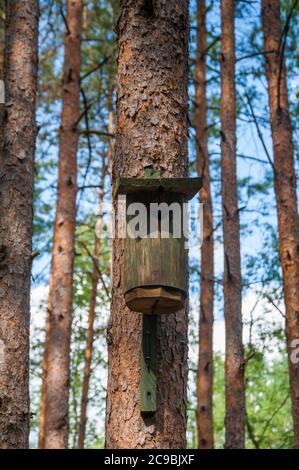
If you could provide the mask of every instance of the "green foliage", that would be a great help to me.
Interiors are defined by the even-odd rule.
[[[264,449],[293,448],[293,443],[292,422],[290,404],[290,394],[288,377],[287,362],[285,351],[277,351],[273,360],[267,360],[261,352],[257,351],[248,364],[246,370],[246,395],[247,417],[247,447]],[[283,344],[283,338],[280,333],[280,340]]]
[[[255,354],[249,362],[246,368],[246,448],[251,449],[255,448],[266,449],[293,448],[293,441],[292,422],[290,404],[290,395],[287,368],[287,361],[285,351],[276,351],[275,357],[270,360],[260,350],[255,350]],[[214,358],[214,409],[213,407],[215,448],[222,449],[225,441],[224,429],[225,410],[224,389],[224,363],[222,355],[216,354]],[[196,449],[197,443],[195,413],[195,395],[194,395],[192,408],[190,404],[188,415],[188,447]],[[283,341],[282,336],[279,341]]]

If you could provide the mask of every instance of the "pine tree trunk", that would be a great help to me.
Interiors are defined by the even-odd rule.
[[[0,197],[0,366],[0,448],[28,448],[30,414],[29,409],[29,331],[30,309],[30,289],[32,254],[32,225],[33,203],[34,159],[36,133],[35,116],[35,109],[37,78],[38,1],[32,0],[22,2],[10,0],[6,4],[6,23],[5,27],[6,41],[4,75],[6,94],[6,103],[1,130],[0,165],[1,176]]]
[[[237,188],[236,161],[236,103],[235,80],[235,52],[234,29],[234,0],[221,0],[221,22],[222,26],[221,41],[221,171],[222,197],[223,231],[224,241],[224,306],[226,341],[225,375],[226,412],[225,423],[225,448],[243,448],[245,444],[245,400],[244,377],[244,362],[243,358],[241,297],[242,287],[240,252],[240,233]]]
[[[114,119],[115,120],[113,108],[113,90],[112,88],[109,92],[108,101],[108,134],[113,135],[115,131]],[[109,168],[110,180],[112,177],[112,163],[113,159],[114,143],[114,138],[110,137],[108,142],[109,146],[108,157],[108,164]],[[110,190],[112,190],[112,185],[110,185]],[[112,191],[110,194],[112,199]]]
[[[3,0],[0,0],[0,80],[3,80],[3,75],[4,57],[5,37],[5,29],[4,27],[5,23],[5,19],[4,4]]]
[[[40,445],[46,448],[66,448],[68,444],[68,414],[70,345],[71,333],[74,248],[76,213],[77,173],[78,122],[80,114],[80,98],[79,89],[81,56],[82,0],[67,0],[66,29],[64,44],[64,70],[62,94],[62,107],[58,179],[58,189],[51,271],[46,332],[43,380],[44,380],[40,422],[43,426],[40,430],[41,434]]]
[[[187,94],[188,72],[187,62],[188,42],[188,0],[176,1],[128,0],[122,1],[118,23],[119,47],[118,79],[119,85],[117,107],[117,128],[115,149],[113,161],[113,182],[117,176],[144,177],[144,168],[151,167],[160,170],[163,177],[186,176],[188,171],[187,158]],[[142,417],[140,413],[139,389],[142,315],[126,308],[123,294],[124,260],[122,239],[115,239],[113,245],[112,307],[107,335],[109,368],[106,416],[106,448],[182,448],[186,446],[187,337],[187,310],[158,317],[158,376],[157,411],[153,417]]]
[[[4,90],[4,73],[3,75],[4,69],[3,71],[4,65],[4,60],[5,38],[5,14],[4,1],[0,0],[0,83],[0,138],[0,146],[3,135],[2,137],[2,132],[3,128],[2,123],[3,115],[5,107],[4,103],[5,97],[3,96]]]
[[[274,160],[274,185],[278,217],[279,245],[280,260],[282,264],[284,297],[286,313],[286,335],[289,363],[289,370],[291,390],[293,420],[295,440],[295,447],[299,449],[299,363],[292,362],[291,356],[295,346],[299,345],[292,342],[299,339],[299,222],[297,209],[296,180],[294,165],[294,148],[292,138],[292,128],[289,110],[286,79],[286,71],[284,63],[280,23],[280,2],[276,0],[262,0],[262,16],[264,39],[264,48],[265,52],[276,51],[265,54],[266,62],[266,72],[268,87]]]
[[[95,264],[99,258],[101,249],[101,240],[100,235],[102,228],[103,212],[104,187],[106,171],[106,161],[103,159],[99,199],[99,213],[97,225],[97,234],[95,235],[94,258],[92,274],[90,299],[89,304],[88,327],[87,331],[85,351],[84,353],[85,359],[83,376],[83,380],[81,400],[80,415],[78,435],[78,442],[77,447],[82,449],[84,446],[86,427],[87,411],[88,400],[92,358],[94,337],[94,323],[98,288],[99,276],[98,264]]]
[[[199,331],[199,354],[197,376],[197,420],[198,448],[209,449],[214,447],[213,428],[213,325],[214,269],[213,236],[213,215],[211,195],[209,163],[206,88],[206,50],[207,46],[206,33],[206,5],[205,0],[197,0],[197,46],[195,70],[195,119],[196,141],[198,174],[202,177],[203,186],[200,192],[201,203],[203,204],[203,234],[201,250],[200,308]]]

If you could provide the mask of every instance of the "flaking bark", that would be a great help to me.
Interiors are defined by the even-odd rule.
[[[269,100],[274,160],[274,185],[278,217],[279,251],[283,274],[283,283],[286,320],[285,329],[289,362],[289,371],[291,390],[293,424],[295,441],[295,447],[299,449],[299,364],[291,359],[292,353],[296,345],[292,342],[299,339],[299,221],[297,209],[296,180],[294,165],[294,149],[292,137],[292,130],[287,92],[286,73],[283,54],[283,38],[280,26],[280,2],[276,0],[262,0],[262,17],[266,66]]]
[[[0,322],[0,448],[28,448],[29,426],[29,331],[30,309],[30,286],[31,272],[33,197],[34,163],[35,142],[36,136],[35,110],[37,79],[37,66],[38,2],[34,0],[23,2],[10,0],[6,2],[4,77],[6,95],[0,141]]]
[[[188,73],[187,60],[188,38],[188,1],[160,0],[148,1],[122,0],[118,23],[119,47],[118,76],[117,125],[115,150],[113,161],[113,181],[119,176],[144,177],[144,168],[149,167],[158,169],[164,177],[186,176],[188,172],[187,157],[187,89]],[[113,245],[112,308],[107,336],[109,365],[106,416],[106,448],[182,448],[186,446],[186,399],[187,377],[187,311],[161,316],[158,321],[158,378],[157,411],[154,417],[143,418],[140,413],[139,380],[140,376],[141,314],[130,311],[125,305],[123,293],[124,273],[123,240],[115,239]]]

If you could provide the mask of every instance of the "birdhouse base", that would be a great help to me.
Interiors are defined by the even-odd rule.
[[[185,307],[186,294],[181,290],[169,287],[153,286],[147,287],[137,287],[125,293],[125,298],[126,304],[131,310],[149,315],[174,313]]]

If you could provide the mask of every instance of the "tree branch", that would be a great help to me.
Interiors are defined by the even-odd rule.
[[[111,56],[106,56],[102,61],[89,71],[86,73],[81,77],[80,78],[80,83],[90,75],[96,71],[103,66],[110,60]]]
[[[275,177],[276,175],[276,170],[273,162],[270,156],[267,148],[264,141],[263,136],[256,118],[249,95],[246,94],[247,99],[251,114],[255,125],[257,130],[258,136],[261,142],[269,162],[270,163],[273,170]]]
[[[279,111],[280,109],[280,104],[281,92],[280,87],[282,75],[283,66],[285,49],[286,45],[287,35],[288,35],[291,18],[296,6],[299,0],[295,0],[291,8],[287,17],[285,25],[280,39],[279,48],[279,58],[280,56],[279,71],[277,89],[277,106]],[[281,45],[281,39],[282,41],[282,48]]]
[[[94,266],[96,269],[98,273],[103,287],[108,299],[111,300],[111,297],[108,289],[106,285],[101,271],[99,267],[98,261],[99,261],[90,251],[85,243],[81,241],[78,241],[85,250],[89,257],[92,259]]]
[[[59,11],[61,15],[66,28],[67,34],[69,35],[71,33],[68,25],[66,17],[63,10],[63,9],[62,5],[59,10]]]

